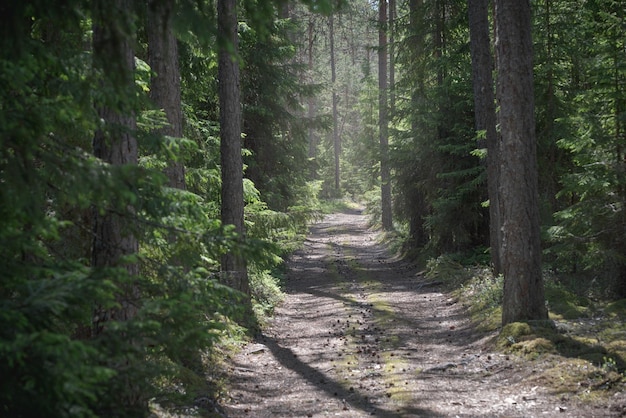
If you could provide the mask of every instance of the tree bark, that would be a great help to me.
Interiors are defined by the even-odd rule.
[[[388,88],[387,73],[387,38],[386,34],[387,18],[387,4],[386,0],[380,0],[379,7],[379,43],[378,47],[379,85],[379,132],[380,154],[381,196],[381,206],[382,226],[384,230],[389,231],[393,229],[391,195],[390,170],[389,164],[388,121],[388,105],[387,92]]]
[[[240,82],[238,58],[238,42],[236,4],[236,0],[217,0],[219,46],[218,59],[218,69],[220,116],[220,143],[222,184],[221,197],[221,219],[223,225],[234,225],[237,234],[240,239],[245,238],[243,183],[243,165],[241,151],[241,121]],[[247,271],[246,260],[235,251],[224,255],[221,261],[221,269],[225,283],[249,296],[250,292]]]
[[[472,61],[473,85],[475,112],[475,126],[477,131],[486,131],[485,143],[487,150],[487,180],[489,201],[491,262],[494,274],[498,276],[501,272],[500,251],[500,225],[498,184],[499,174],[499,159],[498,138],[496,128],[496,116],[494,98],[494,84],[492,75],[493,65],[489,32],[489,23],[488,14],[489,0],[468,0],[468,8],[470,32],[470,45]]]
[[[118,104],[116,98],[126,94],[133,94],[134,86],[134,52],[131,45],[132,40],[126,30],[133,25],[128,22],[119,23],[119,19],[128,19],[133,13],[132,0],[101,0],[95,2],[93,33],[93,43],[94,65],[103,71],[105,79],[105,88],[112,97],[97,110],[103,125],[95,133],[93,140],[94,156],[113,166],[138,165],[138,144],[133,134],[136,129],[136,120],[132,110]],[[126,321],[136,317],[140,304],[140,291],[133,278],[139,275],[139,267],[137,263],[128,263],[123,259],[138,252],[138,241],[129,225],[135,210],[129,206],[122,213],[112,208],[103,213],[95,210],[93,236],[92,263],[93,269],[104,269],[114,267],[122,267],[126,269],[131,281],[119,285],[117,299],[119,307],[106,309],[95,307],[92,334],[95,338],[104,331],[110,321]],[[146,410],[147,404],[137,383],[129,379],[124,382],[125,389],[120,402],[125,407],[138,412]],[[127,364],[121,367],[133,368]]]
[[[340,192],[340,160],[341,146],[339,134],[338,117],[338,96],[336,90],[336,69],[334,43],[334,13],[332,13],[329,18],[330,57],[331,71],[332,97],[333,134],[334,164],[335,168],[334,172],[335,190],[336,195],[339,196]]]
[[[313,162],[317,155],[317,143],[315,135],[315,130],[313,126],[313,122],[315,115],[315,97],[311,94],[307,100],[309,125],[308,130],[308,156]],[[314,44],[314,24],[313,15],[309,16],[308,29],[308,46],[307,50],[308,60],[308,71],[311,84],[313,84],[313,80],[314,62],[313,58]],[[312,164],[310,175],[311,179],[315,179],[316,175],[316,170],[315,168],[316,164]]]
[[[389,0],[388,24],[389,38],[389,109],[389,113],[393,119],[393,117],[395,110],[395,40],[395,28],[396,6],[396,0]]]
[[[422,247],[428,243],[428,235],[424,225],[424,219],[428,212],[427,203],[422,190],[415,184],[409,194],[410,198],[411,209],[409,223],[409,231],[412,243],[415,248]],[[425,53],[424,40],[425,35],[419,29],[423,25],[424,19],[424,5],[423,0],[409,0],[409,23],[412,31],[411,35],[414,40],[412,44],[414,51],[415,62],[423,61]],[[412,106],[416,109],[420,107],[425,100],[425,88],[424,84],[425,76],[423,63],[419,63],[416,68],[415,77],[415,83],[411,97]],[[421,127],[414,116],[411,120],[411,130],[416,133]],[[418,183],[416,178],[414,183]]]
[[[164,110],[169,124],[161,130],[162,135],[180,139],[183,135],[183,117],[181,103],[181,97],[180,74],[178,62],[178,47],[172,26],[172,20],[174,5],[174,0],[150,0],[148,4],[146,29],[148,41],[148,62],[154,74],[151,79],[150,96],[157,107]],[[169,186],[180,189],[186,189],[184,163],[179,160],[170,160],[165,170]]]
[[[500,189],[502,225],[502,245],[501,256],[504,284],[502,325],[518,321],[547,319],[543,282],[541,272],[541,258],[536,145],[534,110],[531,23],[531,9],[529,0],[495,0],[497,64],[498,75],[497,84],[497,97],[500,109],[499,120],[502,138],[501,142]]]

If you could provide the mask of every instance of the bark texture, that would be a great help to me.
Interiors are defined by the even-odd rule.
[[[424,218],[428,213],[428,209],[423,191],[416,185],[412,185],[410,189],[410,199],[412,210],[410,211],[409,228],[410,236],[414,247],[418,248],[427,244],[428,240],[428,234],[424,226]],[[418,57],[425,55],[424,46],[424,34],[420,33],[419,29],[424,19],[423,12],[424,7],[423,0],[409,0],[409,22],[412,29],[412,37],[413,41],[412,46],[415,50],[413,56]],[[416,80],[411,97],[412,105],[415,108],[419,108],[425,100],[425,92],[424,81],[425,77],[423,64],[419,62],[416,66]],[[420,125],[415,118],[411,118],[411,127],[412,131],[416,132],[420,129]]]
[[[502,226],[502,268],[505,281],[504,286],[502,324],[519,321],[547,319],[541,269],[541,258],[538,195],[538,181],[534,109],[531,25],[531,9],[529,0],[495,0],[497,66],[498,73],[497,94],[500,109],[499,120],[502,138],[500,145],[500,187]]]
[[[98,113],[105,126],[96,131],[93,140],[93,152],[96,157],[113,166],[134,165],[138,164],[138,146],[133,134],[136,128],[136,121],[133,115],[118,109],[105,106],[98,109]],[[122,258],[138,252],[138,242],[128,226],[134,209],[128,207],[125,214],[110,210],[102,214],[96,214],[95,219],[92,264],[95,268],[106,267],[116,267],[122,265]],[[114,35],[114,30],[106,26],[107,22],[94,24],[94,55],[97,63],[115,60],[115,67],[109,67],[109,71],[113,68],[118,68],[121,72],[114,77],[123,77],[124,84],[120,88],[133,86],[134,54],[128,37]],[[133,287],[119,297],[121,308],[103,311],[97,313],[94,328],[95,335],[100,333],[108,320],[126,320],[136,316],[138,293]],[[130,0],[116,0],[108,7],[113,7],[119,12],[130,11]],[[138,275],[138,265],[133,263],[124,265],[130,275]]]
[[[490,222],[490,236],[491,258],[492,267],[495,275],[499,275],[501,271],[500,252],[500,224],[498,184],[499,178],[499,159],[498,138],[496,128],[496,116],[494,99],[493,63],[489,33],[489,25],[488,14],[489,0],[468,0],[468,8],[470,32],[470,43],[472,62],[474,102],[475,108],[475,126],[477,131],[486,131],[486,137],[481,146],[487,146],[487,175]]]
[[[335,36],[334,31],[334,14],[331,14],[329,18],[329,30],[331,74],[332,92],[332,105],[333,127],[333,138],[334,160],[334,168],[335,191],[338,197],[340,191],[340,159],[341,147],[339,134],[338,107],[338,96],[336,90],[336,70],[335,57],[334,40]]]
[[[134,87],[134,54],[130,29],[132,25],[129,19],[133,15],[132,0],[101,0],[95,2],[93,34],[93,46],[94,62],[97,68],[103,70],[105,95],[109,99],[97,110],[103,125],[95,133],[93,140],[93,151],[95,156],[111,166],[137,165],[138,161],[138,149],[137,142],[133,134],[136,129],[136,120],[130,106],[118,103],[116,99],[124,94],[132,94]],[[94,269],[117,267],[125,268],[130,278],[128,282],[119,285],[117,297],[118,308],[95,307],[92,332],[93,338],[101,335],[106,329],[110,321],[128,321],[137,315],[141,299],[139,288],[133,278],[139,275],[139,266],[135,263],[128,263],[125,258],[138,252],[139,246],[131,224],[135,214],[131,205],[124,208],[109,208],[104,213],[94,212],[92,263]],[[127,410],[132,411],[141,417],[147,409],[147,402],[142,393],[141,384],[133,380],[132,376],[126,373],[135,367],[131,358],[127,363],[111,365],[118,371],[123,387],[119,402]],[[130,344],[139,345],[129,337]]]
[[[378,51],[379,79],[379,129],[380,159],[381,199],[382,226],[384,230],[393,230],[391,195],[390,170],[389,164],[388,119],[388,101],[387,92],[388,88],[387,71],[387,36],[386,32],[387,20],[387,4],[386,0],[380,0],[379,7],[379,47]]]
[[[221,197],[222,201],[221,212],[221,220],[224,225],[233,225],[239,237],[243,239],[245,235],[244,215],[243,180],[243,165],[241,153],[241,115],[240,92],[240,78],[237,52],[238,46],[236,0],[217,0],[219,45],[218,66],[220,116],[220,143],[222,186]],[[246,260],[235,251],[222,256],[221,267],[224,280],[226,284],[248,295],[250,294],[247,271]]]
[[[315,135],[315,130],[313,126],[313,121],[315,117],[316,108],[315,107],[315,97],[311,94],[307,99],[307,105],[308,109],[307,112],[309,125],[308,130],[308,157],[313,161],[317,155],[317,143]],[[308,25],[308,45],[307,49],[309,82],[313,83],[314,59],[313,60],[314,44],[314,23],[313,16],[310,15]],[[311,164],[310,175],[312,179],[316,178],[316,173],[315,164]]]
[[[181,103],[181,97],[180,74],[178,62],[178,48],[177,41],[172,28],[172,20],[174,5],[174,0],[150,0],[148,4],[147,17],[147,28],[149,65],[154,73],[151,82],[150,96],[157,107],[165,111],[169,125],[162,129],[161,134],[175,138],[181,138],[183,134],[183,119]],[[180,161],[170,160],[165,171],[168,178],[169,186],[180,189],[186,189],[184,164]]]

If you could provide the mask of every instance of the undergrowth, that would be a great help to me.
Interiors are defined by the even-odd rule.
[[[321,214],[329,214],[341,212],[348,212],[361,211],[361,206],[359,203],[349,199],[344,198],[340,199],[325,199],[320,201],[319,206]]]
[[[534,377],[535,382],[561,392],[573,393],[583,399],[597,399],[624,388],[626,365],[626,300],[610,301],[594,298],[599,292],[588,286],[585,293],[577,281],[573,287],[566,278],[560,278],[552,274],[544,273],[546,305],[549,311],[549,320],[501,325],[503,277],[493,275],[490,269],[479,264],[464,265],[456,256],[444,255],[430,260],[426,263],[425,278],[432,282],[438,282],[447,291],[451,292],[467,309],[477,330],[496,334],[493,340],[493,348],[528,361],[541,361],[540,371]]]
[[[278,274],[278,270],[271,271],[267,270],[261,270],[257,271],[253,270],[250,273],[250,284],[253,306],[253,310],[258,322],[262,325],[273,313],[275,308],[284,298],[284,294],[281,288],[280,278]]]

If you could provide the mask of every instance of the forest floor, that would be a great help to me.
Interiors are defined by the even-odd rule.
[[[466,310],[458,300],[424,278],[415,266],[392,256],[378,240],[378,233],[367,228],[367,217],[356,211],[329,215],[312,226],[303,248],[290,257],[285,285],[286,297],[261,335],[228,360],[229,390],[222,407],[227,417],[361,417],[368,416],[391,417],[589,417],[626,416],[626,390],[622,383],[607,396],[584,396],[590,392],[582,380],[573,388],[551,385],[543,372],[548,369],[560,370],[559,356],[541,356],[530,360],[496,350],[494,343],[496,333],[480,333],[472,324]],[[578,368],[588,367],[583,363],[575,363]]]

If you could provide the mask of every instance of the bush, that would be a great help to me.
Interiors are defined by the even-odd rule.
[[[281,291],[278,278],[273,275],[267,270],[255,271],[254,269],[250,273],[250,285],[253,301],[253,305],[257,318],[262,321],[263,319],[272,314],[275,308],[284,298],[284,293]]]

